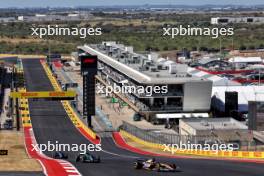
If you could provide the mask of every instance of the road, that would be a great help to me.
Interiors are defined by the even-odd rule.
[[[134,170],[132,164],[136,157],[145,158],[148,156],[141,156],[117,147],[111,137],[108,137],[102,137],[102,151],[95,153],[100,156],[103,162],[99,164],[91,164],[75,163],[75,158],[78,152],[69,152],[69,160],[83,175],[92,176],[143,176],[147,175],[156,176],[168,176],[172,175],[187,176],[264,176],[264,167],[260,164],[213,160],[199,159],[174,159],[158,158],[158,160],[172,162],[180,166],[183,172],[171,173],[159,173],[146,171]],[[57,140],[61,144],[78,144],[78,145],[91,143],[86,138],[82,136],[69,119],[61,103],[57,101],[45,101],[41,100],[37,101],[29,100],[30,113],[34,132],[36,139],[39,144],[45,144],[49,141],[54,144]],[[39,61],[35,59],[25,59],[23,62],[24,70],[26,81],[26,87],[28,91],[47,91],[54,90]],[[52,153],[48,152],[43,152],[50,157]]]

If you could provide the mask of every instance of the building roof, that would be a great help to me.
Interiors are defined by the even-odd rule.
[[[156,114],[156,118],[161,119],[177,119],[186,118],[199,117],[208,118],[209,116],[209,114],[207,113],[171,113],[169,114]]]
[[[179,75],[175,74],[170,74],[168,70],[160,70],[157,72],[152,72],[148,70],[140,70],[140,68],[141,64],[135,64],[123,63],[117,60],[116,58],[108,56],[107,53],[105,53],[95,46],[92,47],[87,45],[82,46],[77,47],[93,55],[97,55],[99,60],[105,63],[106,63],[117,70],[140,83],[147,84],[181,84],[187,82],[207,81],[201,78],[197,77]],[[154,61],[156,67],[158,63]],[[136,57],[139,54],[135,54]]]
[[[232,57],[234,58],[230,58],[229,61],[229,62],[234,63],[246,63],[255,62],[253,63],[258,62],[263,62],[261,58],[262,57]]]
[[[213,86],[236,86],[241,85],[241,84],[234,81],[228,80],[227,78],[218,76],[219,75],[210,74],[204,71],[189,67],[188,69],[188,73],[195,77],[199,77],[203,79],[209,80],[213,82]]]
[[[193,128],[197,130],[234,130],[238,129],[247,130],[248,128],[247,126],[240,122],[232,118],[208,118],[204,119],[198,118],[185,118],[180,120],[186,123]]]
[[[214,61],[220,61],[220,58],[202,58],[204,59],[200,59],[198,62],[198,63],[203,65]]]

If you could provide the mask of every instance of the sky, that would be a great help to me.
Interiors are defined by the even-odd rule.
[[[0,8],[13,7],[48,7],[46,6],[53,7],[66,7],[87,6],[99,6],[104,5],[108,6],[119,5],[133,5],[154,4],[165,4],[186,5],[201,5],[208,4],[223,5],[227,4],[240,5],[249,5],[264,4],[263,0],[217,0],[219,1],[213,0],[0,0]]]

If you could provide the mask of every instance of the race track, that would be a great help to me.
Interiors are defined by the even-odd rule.
[[[76,163],[75,158],[78,152],[69,152],[69,161],[79,170],[81,174],[89,176],[143,176],[147,175],[156,176],[169,176],[173,175],[186,176],[264,176],[264,168],[262,164],[248,163],[241,163],[237,162],[213,160],[199,159],[175,159],[157,158],[160,160],[174,163],[180,166],[183,172],[169,173],[159,173],[133,169],[133,162],[137,157],[142,158],[147,158],[147,156],[139,155],[117,147],[111,137],[102,137],[102,145],[103,151],[96,152],[96,155],[100,155],[102,163],[98,164],[92,164]],[[47,140],[53,143],[57,141],[61,144],[89,144],[90,142],[77,130],[68,117],[61,103],[57,101],[43,101],[45,100],[38,101],[30,100],[29,103],[31,120],[36,139],[39,144],[47,144]],[[26,81],[26,87],[28,91],[48,91],[53,90],[52,86],[39,60],[33,59],[25,59],[23,62],[24,70]],[[52,156],[52,153],[46,152],[45,155]]]

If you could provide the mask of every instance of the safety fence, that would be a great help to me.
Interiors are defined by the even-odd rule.
[[[198,144],[204,146],[216,144],[232,144],[236,145],[236,150],[253,151],[261,150],[254,141],[240,141],[238,140],[234,141],[230,141],[221,139],[217,136],[213,135],[203,135],[199,136],[199,135],[194,136],[188,135],[181,135],[173,133],[167,133],[161,132],[158,130],[147,130],[139,128],[129,123],[125,122],[124,121],[122,125],[120,128],[125,131],[145,141],[147,141],[151,143],[162,144],[178,144],[176,145],[185,144]]]
[[[202,157],[226,158],[233,158],[233,159],[237,158],[242,159],[245,161],[244,159],[261,159],[256,161],[259,162],[264,162],[264,152],[258,151],[260,152],[246,151],[229,151],[217,150],[219,151],[211,150],[198,150],[190,149],[188,150],[176,149],[170,146],[167,146],[160,144],[147,141],[135,136],[124,130],[120,130],[121,135],[126,138],[128,138],[134,142],[145,147],[152,149],[154,149],[160,153],[164,152],[163,153],[167,156],[168,155],[172,156],[177,155],[192,155]],[[255,160],[250,160],[253,161]]]

